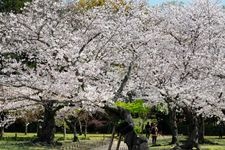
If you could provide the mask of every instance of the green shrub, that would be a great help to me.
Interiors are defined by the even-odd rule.
[[[140,126],[135,126],[134,129],[137,134],[141,134],[142,130]]]

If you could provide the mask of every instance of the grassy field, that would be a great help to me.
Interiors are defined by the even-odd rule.
[[[221,139],[218,138],[218,136],[207,136],[205,137],[208,144],[201,144],[200,147],[201,150],[225,150],[225,138]],[[174,147],[174,145],[169,145],[167,144],[171,141],[171,137],[169,136],[159,136],[156,147],[151,144],[149,144],[151,150],[168,150]],[[179,138],[182,142],[185,138],[184,136],[180,136]]]
[[[66,136],[66,140],[63,140],[63,135],[61,134],[56,134],[55,136],[55,140],[63,144],[61,145],[63,146],[57,146],[53,147],[45,146],[37,144],[32,144],[31,140],[35,138],[37,136],[33,133],[29,133],[28,135],[24,135],[24,133],[17,133],[17,137],[15,140],[15,133],[5,133],[4,138],[0,140],[0,150],[50,150],[54,150],[65,149],[69,150],[71,148],[68,146],[77,147],[77,145],[71,142],[73,137],[73,135],[71,134],[67,134]],[[80,145],[79,150],[85,150],[89,148],[87,146],[91,147],[99,142],[100,145],[101,143],[100,142],[110,137],[109,133],[104,135],[102,134],[89,134],[88,133],[86,141],[84,137],[85,136],[80,136]],[[200,146],[201,150],[225,150],[225,138],[223,139],[218,139],[218,137],[212,136],[206,136],[206,140],[211,144],[204,144]],[[149,145],[151,150],[167,150],[171,149],[174,145],[168,145],[169,141],[170,143],[171,137],[169,136],[159,136],[158,139],[157,144],[156,146],[152,146],[151,141],[149,141]],[[184,140],[186,138],[182,136],[178,139]]]
[[[72,142],[73,136],[72,134],[68,134],[67,133],[66,138],[64,141],[63,134],[55,134],[55,140],[63,144],[61,145],[63,146],[45,146],[38,144],[33,144],[31,141],[36,138],[36,134],[34,133],[29,133],[26,135],[23,134],[25,133],[17,133],[16,138],[15,137],[15,133],[5,133],[4,136],[4,138],[0,140],[0,150],[51,150],[68,149],[69,146],[76,147],[77,145]],[[83,148],[78,150],[87,150],[84,147],[95,145],[102,141],[109,138],[110,136],[111,135],[97,134],[88,134],[86,140],[84,136],[79,136],[80,141],[79,145]],[[100,143],[98,144],[102,144],[104,143]]]

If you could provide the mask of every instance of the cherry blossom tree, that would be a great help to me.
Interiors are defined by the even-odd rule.
[[[24,107],[20,109],[17,108],[16,111],[19,116],[17,117],[18,121],[19,121],[24,124],[25,128],[24,132],[26,136],[28,132],[28,127],[30,123],[37,122],[37,125],[39,120],[40,120],[42,113],[43,115],[42,107],[37,105],[32,105],[34,106],[30,106]]]
[[[143,86],[139,89],[142,93],[146,93],[158,96],[165,100],[172,109],[177,107],[182,109],[190,123],[191,129],[191,133],[185,147],[188,148],[198,147],[198,116],[201,115],[210,117],[214,115],[223,117],[222,109],[218,109],[218,105],[224,106],[221,97],[221,93],[223,81],[215,78],[215,71],[220,73],[222,69],[218,70],[216,69],[221,62],[222,58],[221,53],[223,53],[224,47],[223,42],[224,38],[223,36],[224,32],[223,28],[224,22],[222,6],[207,0],[200,1],[194,1],[189,5],[178,5],[170,4],[164,5],[158,9],[156,16],[160,23],[156,27],[155,31],[159,31],[159,35],[155,46],[156,51],[150,55],[144,55],[142,59],[145,60],[149,60],[146,57],[152,58],[147,63],[143,62],[144,69],[140,68],[141,79],[138,83]],[[218,104],[216,107],[215,103]]]
[[[0,137],[1,139],[4,135],[4,129],[8,127],[14,123],[15,123],[16,119],[15,115],[12,114],[14,113],[7,111],[9,112],[4,111],[2,112],[1,113],[0,128]]]
[[[109,103],[111,99],[116,99],[123,89],[125,83],[120,80],[127,78],[132,67],[137,58],[136,53],[144,50],[145,43],[148,42],[150,37],[142,30],[142,22],[146,16],[145,14],[146,10],[136,4],[128,10],[122,6],[117,10],[107,5],[84,11],[68,8],[61,2],[49,0],[35,0],[25,7],[22,14],[7,14],[1,13],[1,27],[0,25],[1,43],[0,47],[1,51],[1,67],[0,71],[1,79],[0,84],[4,89],[1,99],[13,103],[19,102],[24,105],[32,105],[39,104],[44,107],[44,119],[39,140],[48,143],[52,143],[54,138],[55,115],[58,110],[65,106],[85,107],[90,106],[101,106],[102,101]]]
[[[154,102],[165,101],[168,105],[172,113],[178,108],[182,110],[191,121],[189,125],[193,127],[186,148],[198,147],[198,117],[201,115],[205,117],[216,116],[223,118],[224,102],[224,42],[224,11],[221,6],[214,2],[207,0],[194,1],[188,5],[165,4],[159,7],[151,8],[139,2],[119,3],[116,7],[107,1],[103,4],[86,9],[78,9],[79,7],[68,7],[62,1],[46,0],[34,0],[26,6],[21,14],[6,13],[0,13],[0,85],[1,89],[0,98],[4,107],[15,108],[31,105],[42,105],[44,109],[44,117],[39,141],[52,143],[54,138],[55,116],[57,111],[66,106],[70,106],[83,109],[101,107],[114,114],[116,110],[123,113],[120,117],[127,121],[129,125],[133,125],[130,114],[119,108],[112,106],[114,102],[128,94],[135,92],[135,96]]]

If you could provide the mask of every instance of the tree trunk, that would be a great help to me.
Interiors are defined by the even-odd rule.
[[[111,139],[109,145],[108,150],[111,150],[113,143],[114,137],[116,132],[115,131],[115,125],[113,125],[112,134]]]
[[[16,141],[17,139],[17,132],[16,123],[14,123],[13,127],[14,125],[15,136],[14,137]]]
[[[87,132],[87,120],[85,120],[85,125],[84,134],[86,140]]]
[[[118,120],[118,117],[121,120],[123,120],[123,123],[119,124],[119,132],[123,135],[125,136],[124,141],[128,147],[128,150],[137,150],[137,147],[139,147],[141,143],[147,143],[147,140],[142,140],[137,137],[137,135],[134,130],[134,125],[131,114],[126,110],[120,107],[112,106],[107,106],[107,105],[104,107],[107,113],[112,117],[112,122],[115,118],[115,120]],[[112,140],[111,143],[112,145]],[[109,148],[108,150],[110,150]]]
[[[73,142],[75,142],[79,141],[77,134],[76,123],[74,123],[73,128],[73,134],[74,138],[73,136]]]
[[[70,130],[73,131],[73,142],[75,142],[79,141],[77,134],[77,127],[76,129],[77,121],[78,121],[76,117],[72,116],[72,118],[70,118],[70,121],[66,119],[64,119],[65,123],[69,126]]]
[[[39,120],[37,123],[37,137],[40,137],[40,133],[41,127]]]
[[[200,126],[199,133],[199,143],[204,143],[205,129],[205,122],[204,117],[200,116],[199,119],[199,125],[200,123],[199,128]]]
[[[15,133],[15,137],[14,137],[16,141],[17,139],[17,130]]]
[[[83,131],[82,130],[82,124],[80,120],[78,118],[79,128],[80,133],[79,131],[80,135],[82,135]]]
[[[56,114],[54,109],[53,108],[53,103],[50,102],[45,105],[44,106],[44,111],[45,109],[44,115],[44,119],[42,124],[41,127],[38,139],[38,141],[43,142],[47,142],[45,143],[52,144],[54,141],[55,123],[55,114]]]
[[[122,134],[120,132],[118,141],[117,145],[116,150],[119,150],[120,145],[122,138]]]
[[[142,121],[141,126],[141,133],[144,134],[145,130],[145,123],[147,119],[145,118],[141,118]]]
[[[1,126],[0,129],[0,138],[3,138],[4,134],[4,126]]]
[[[28,127],[29,123],[25,123],[25,133],[23,134],[27,135],[28,131]]]
[[[191,112],[191,110],[187,110],[186,113],[187,118],[189,122],[189,125],[190,133],[188,137],[188,139],[185,144],[185,145],[182,146],[182,148],[189,150],[190,148],[190,150],[194,148],[194,146],[197,150],[201,149],[199,147],[199,129],[198,118],[195,113]]]
[[[171,140],[170,144],[176,144],[178,141],[178,132],[177,121],[176,112],[176,108],[175,107],[173,108],[169,108],[170,113],[169,111],[170,122],[170,126],[172,134],[172,142]]]
[[[63,123],[63,137],[65,141],[66,139],[66,123],[64,118]]]

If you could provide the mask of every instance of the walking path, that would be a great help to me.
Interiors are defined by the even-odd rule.
[[[119,150],[128,150],[127,145],[122,141],[121,141]],[[108,150],[108,148],[109,144],[102,146],[92,149],[93,150]],[[112,150],[116,150],[117,142],[118,141],[114,141],[112,146]]]
[[[109,140],[105,140],[107,141],[82,141],[74,143],[74,142],[64,144],[61,148],[61,150],[108,150],[109,142]],[[128,150],[127,145],[122,141],[121,141],[119,150]],[[117,144],[117,140],[114,140],[112,147],[112,149],[110,150],[116,150]]]

